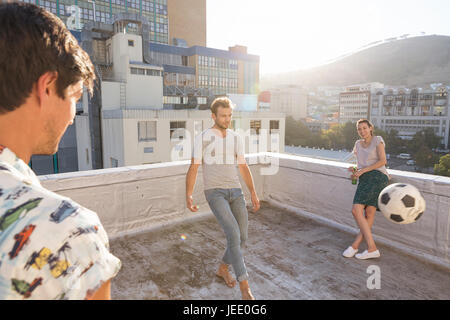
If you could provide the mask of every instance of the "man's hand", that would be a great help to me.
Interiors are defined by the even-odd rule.
[[[193,200],[192,196],[186,196],[186,204],[188,209],[193,212],[197,212],[199,209],[198,205],[195,205],[194,207]]]
[[[260,202],[258,197],[256,193],[257,192],[252,192],[251,195],[251,199],[253,207],[252,210],[253,210],[252,212],[254,213],[258,211],[260,207]]]

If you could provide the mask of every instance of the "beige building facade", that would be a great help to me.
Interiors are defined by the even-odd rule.
[[[271,95],[270,106],[270,110],[273,112],[278,112],[283,113],[287,116],[292,116],[296,120],[305,119],[307,116],[307,111],[308,93],[302,88],[294,85],[290,85],[269,90]]]
[[[340,93],[339,98],[339,123],[343,124],[347,122],[352,122],[356,123],[359,119],[363,118],[370,119],[370,111],[371,95],[374,90],[381,89],[385,86],[380,83],[367,83],[369,84],[356,85],[348,86],[344,92]]]
[[[206,47],[207,36],[206,31],[206,0],[167,0],[169,29],[169,44],[173,45],[177,45],[177,39],[185,40],[187,47],[196,46],[202,46]]]

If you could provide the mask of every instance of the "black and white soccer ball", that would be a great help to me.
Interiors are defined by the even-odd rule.
[[[417,188],[412,185],[403,183],[396,183],[388,186],[382,190],[378,198],[378,206],[383,215],[390,221],[399,224],[409,224],[415,222],[421,217],[425,210],[425,201]]]

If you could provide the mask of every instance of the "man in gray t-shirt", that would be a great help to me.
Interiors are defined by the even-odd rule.
[[[248,227],[248,215],[244,197],[238,175],[238,170],[241,175],[251,194],[251,199],[253,206],[253,212],[257,211],[260,206],[258,197],[256,193],[252,176],[244,157],[244,147],[242,139],[238,135],[228,128],[231,122],[233,103],[227,98],[218,98],[213,101],[211,108],[214,126],[204,131],[195,138],[191,164],[186,177],[186,200],[187,206],[193,213],[199,209],[194,205],[192,196],[199,166],[202,165],[204,188],[205,196],[212,211],[226,234],[227,242],[227,247],[216,275],[224,279],[228,287],[234,287],[236,282],[229,273],[228,265],[232,265],[241,289],[242,299],[254,299],[248,284],[248,275],[245,265],[242,252],[247,239]]]

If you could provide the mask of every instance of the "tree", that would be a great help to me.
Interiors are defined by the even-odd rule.
[[[377,128],[375,128],[374,133],[374,135],[382,136],[384,141],[385,141],[386,147],[386,153],[391,153],[395,154],[400,153],[404,147],[404,143],[402,139],[398,137],[398,133],[395,129],[391,129],[391,130],[387,132]]]
[[[445,176],[449,176],[450,178],[450,154],[448,154],[441,157],[440,156],[439,163],[434,165],[434,173],[437,175]]]
[[[337,125],[339,126],[334,126],[324,132],[325,139],[327,140],[327,148],[330,149],[340,149],[345,147],[345,139],[342,132],[342,125]]]
[[[354,146],[356,140],[360,138],[358,134],[357,129],[355,124],[351,122],[346,122],[345,124],[341,126],[341,132],[343,139],[344,145],[343,147],[348,150],[352,150]]]
[[[420,148],[425,145],[426,146],[431,149],[436,148],[440,145],[440,142],[441,138],[435,134],[433,129],[431,128],[427,128],[420,131],[416,132],[416,134],[414,135],[412,140],[408,142],[408,150],[413,154],[417,153]]]
[[[301,121],[295,121],[291,115],[286,118],[285,129],[285,144],[288,145],[295,145],[293,146],[305,145],[311,136],[311,132],[307,126]]]
[[[426,168],[433,167],[434,165],[438,160],[438,156],[434,154],[433,153],[431,149],[427,146],[426,145],[422,145],[419,149],[415,155],[415,157],[416,165],[420,168]]]

